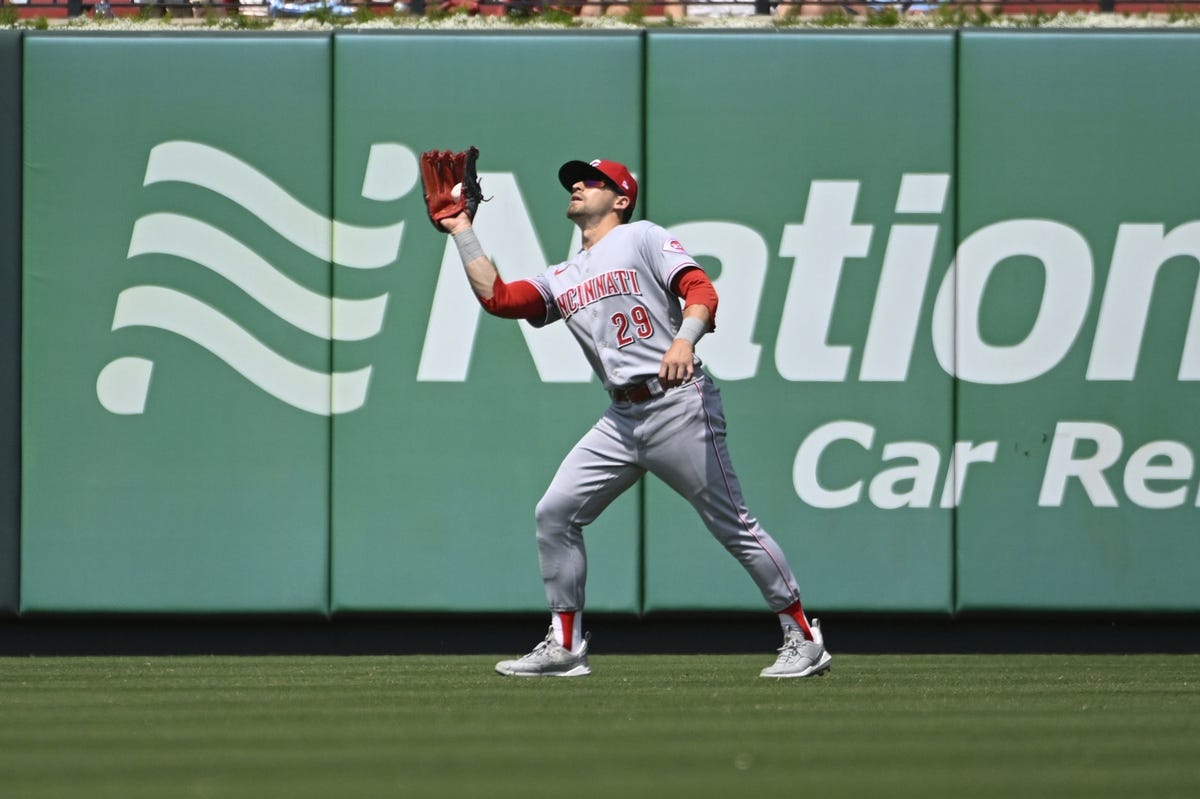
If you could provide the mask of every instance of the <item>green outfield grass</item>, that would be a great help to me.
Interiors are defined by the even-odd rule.
[[[492,657],[292,657],[0,658],[0,795],[7,799],[46,797],[458,797],[1027,797],[1200,797],[1200,656],[835,656],[833,672],[824,678],[775,682],[757,678],[766,656],[596,656],[589,678],[522,680],[495,676]]]

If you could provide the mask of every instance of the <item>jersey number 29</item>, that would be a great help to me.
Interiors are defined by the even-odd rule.
[[[644,306],[638,305],[632,308],[628,315],[623,312],[614,313],[611,318],[611,322],[617,329],[617,342],[618,348],[623,348],[633,343],[639,338],[644,339],[653,336],[653,326],[649,315]]]

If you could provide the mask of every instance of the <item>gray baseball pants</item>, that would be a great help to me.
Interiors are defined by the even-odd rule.
[[[583,531],[612,501],[650,471],[692,504],[711,533],[744,566],[773,612],[781,611],[800,599],[796,580],[780,547],[748,511],[726,447],[724,415],[719,390],[706,375],[641,404],[614,402],[600,419],[568,453],[535,510],[540,564],[550,610],[556,612],[576,611],[584,608],[587,565]]]

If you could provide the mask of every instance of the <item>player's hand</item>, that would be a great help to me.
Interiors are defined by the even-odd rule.
[[[439,224],[447,233],[454,234],[462,231],[471,226],[471,218],[466,212],[462,212],[457,215],[440,220]]]
[[[672,388],[686,382],[692,378],[694,373],[694,346],[685,339],[675,339],[664,356],[660,366],[659,379],[664,388]]]

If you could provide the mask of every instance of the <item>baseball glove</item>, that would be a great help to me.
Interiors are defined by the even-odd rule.
[[[480,202],[484,201],[475,165],[478,154],[477,148],[472,146],[463,152],[429,150],[421,154],[420,163],[424,194],[429,216],[436,229],[445,232],[440,223],[444,219],[454,216],[465,211],[473,221]]]

